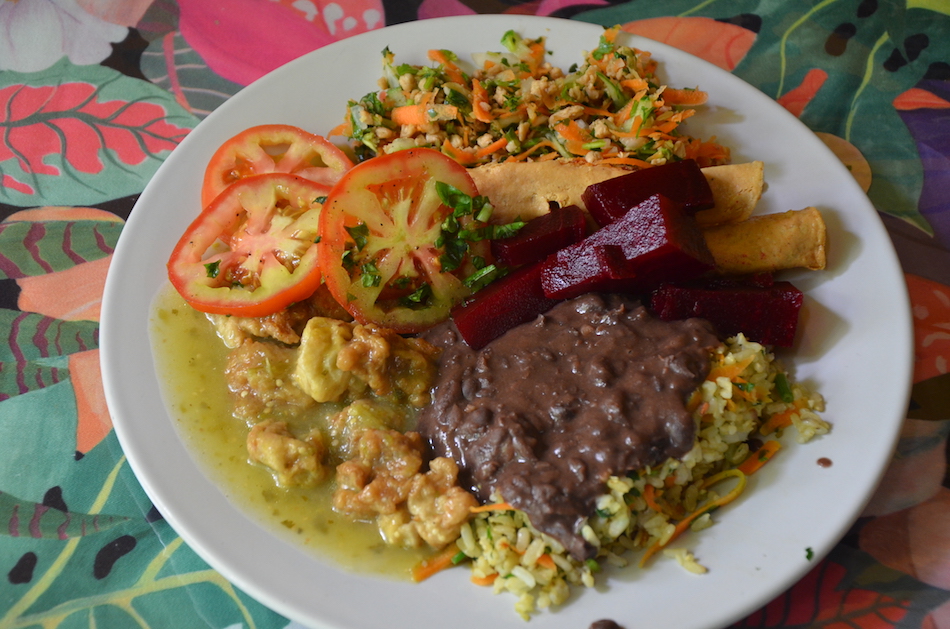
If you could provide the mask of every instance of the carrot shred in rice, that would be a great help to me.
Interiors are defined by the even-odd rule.
[[[738,481],[735,487],[725,495],[704,505],[684,518],[676,524],[673,532],[667,540],[654,542],[644,553],[639,563],[640,567],[644,567],[651,557],[667,546],[685,532],[694,521],[704,514],[733,501],[741,494],[746,485],[746,474],[738,469],[729,469],[712,476],[703,483],[703,487],[707,488],[729,477],[735,477]]]
[[[514,509],[509,503],[505,502],[494,503],[477,506],[470,509],[471,513],[479,513],[489,511],[505,511]]]
[[[775,454],[781,447],[780,441],[770,440],[764,443],[759,449],[749,454],[749,456],[736,468],[748,476],[762,468]]]

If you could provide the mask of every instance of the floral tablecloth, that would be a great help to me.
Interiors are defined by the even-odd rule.
[[[948,0],[464,0],[0,0],[0,330],[8,341],[0,349],[0,627],[283,627],[294,624],[233,587],[191,551],[153,508],[131,472],[112,430],[99,376],[98,323],[101,295],[112,252],[138,194],[184,136],[234,92],[288,60],[339,39],[399,22],[473,13],[537,14],[611,25],[679,47],[730,71],[770,95],[820,135],[851,170],[878,209],[900,255],[914,310],[916,363],[912,398],[899,446],[881,487],[847,536],[797,584],[736,627],[886,627],[950,629],[950,481],[947,464],[950,403],[950,8]]]

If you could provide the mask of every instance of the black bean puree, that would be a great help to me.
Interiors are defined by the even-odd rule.
[[[435,456],[449,456],[459,464],[461,477],[483,502],[496,492],[514,507],[525,512],[535,527],[555,537],[578,559],[590,558],[596,550],[579,534],[585,518],[594,512],[596,498],[604,493],[606,478],[684,455],[693,447],[696,426],[684,402],[709,372],[709,351],[719,343],[711,325],[703,320],[664,322],[654,318],[637,302],[621,296],[588,294],[559,304],[533,322],[516,327],[478,352],[465,345],[450,322],[428,332],[425,338],[443,350],[431,405],[422,411],[417,428],[430,443]]]

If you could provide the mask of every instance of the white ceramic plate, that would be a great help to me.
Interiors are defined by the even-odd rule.
[[[633,39],[636,46],[653,52],[665,82],[675,87],[699,86],[710,93],[710,105],[688,123],[691,133],[703,137],[714,135],[733,148],[735,161],[764,160],[768,187],[759,210],[764,213],[818,206],[829,226],[830,264],[825,272],[789,276],[807,295],[803,327],[792,360],[797,377],[813,384],[826,396],[833,433],[808,445],[789,447],[752,480],[753,491],[717,514],[715,527],[684,540],[710,572],[702,577],[689,574],[670,560],[655,561],[645,572],[632,568],[613,576],[553,613],[542,613],[530,622],[533,628],[583,628],[599,618],[612,618],[627,629],[662,627],[707,628],[723,626],[755,610],[795,582],[835,545],[864,507],[889,460],[906,409],[912,365],[911,323],[905,285],[891,243],[873,207],[845,168],[813,133],[769,98],[732,75],[676,49],[647,40]],[[195,213],[202,173],[211,154],[225,139],[254,124],[286,122],[323,134],[341,121],[346,101],[374,90],[380,71],[380,51],[388,45],[401,62],[424,63],[427,48],[447,48],[462,54],[501,49],[499,38],[508,29],[548,39],[552,62],[566,68],[598,43],[601,27],[558,19],[510,16],[479,16],[414,22],[364,34],[320,49],[281,68],[240,92],[200,124],[164,163],[141,196],[118,243],[105,291],[101,332],[102,369],[107,398],[118,437],[139,480],[160,511],[193,549],[235,584],[273,609],[310,626],[360,629],[438,627],[525,627],[513,610],[514,598],[470,585],[467,570],[448,571],[420,585],[351,574],[317,560],[269,532],[231,504],[201,470],[200,457],[185,448],[166,412],[149,345],[149,304],[165,280],[166,257]],[[823,456],[834,462],[830,468],[816,464]]]

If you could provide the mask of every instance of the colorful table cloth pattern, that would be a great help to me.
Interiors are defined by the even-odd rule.
[[[915,324],[916,368],[910,408],[895,458],[866,512],[831,554],[788,591],[735,626],[742,627],[885,627],[950,629],[950,481],[947,464],[950,399],[950,4],[945,0],[737,0],[610,1],[606,0],[346,0],[0,0],[0,328],[8,341],[0,350],[0,627],[283,627],[294,624],[237,590],[191,551],[155,510],[133,476],[113,433],[102,390],[97,349],[99,304],[111,254],[135,200],[163,160],[199,121],[243,86],[289,60],[338,39],[399,22],[474,13],[537,14],[611,25],[679,47],[730,71],[770,95],[819,134],[851,170],[879,210],[898,251],[910,291]]]

